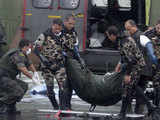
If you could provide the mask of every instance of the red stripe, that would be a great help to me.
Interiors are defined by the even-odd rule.
[[[86,42],[87,38],[86,39],[87,35],[87,30],[86,32],[87,25],[86,27],[87,23],[87,14],[88,4],[88,0],[84,0],[84,18],[83,31],[83,52],[85,49],[86,44],[85,46]]]
[[[57,9],[60,9],[61,8],[60,4],[60,0],[58,0],[58,5]]]
[[[60,109],[54,116],[54,118],[58,119],[56,120],[61,120],[60,115],[62,111]]]
[[[24,27],[25,23],[25,18],[26,6],[26,0],[24,0],[23,12],[22,21],[22,27]],[[21,37],[24,38],[24,31],[22,31]]]

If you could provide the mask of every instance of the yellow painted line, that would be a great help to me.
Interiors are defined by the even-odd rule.
[[[62,16],[48,16],[48,18],[62,18]]]
[[[78,15],[75,17],[82,18],[85,16],[82,14]]]
[[[27,16],[31,16],[33,14],[29,13],[24,14]]]

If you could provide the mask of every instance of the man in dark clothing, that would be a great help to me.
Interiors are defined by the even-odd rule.
[[[44,77],[47,88],[47,95],[54,109],[59,109],[59,107],[60,105],[60,109],[65,109],[65,102],[64,87],[64,83],[67,78],[66,70],[65,65],[65,61],[64,57],[62,53],[63,53],[62,40],[63,42],[62,36],[63,36],[61,31],[62,29],[62,23],[61,19],[54,19],[51,27],[43,33],[39,35],[37,40],[35,42],[36,50],[38,47],[40,54],[42,54],[48,61],[48,65],[44,64],[42,60],[41,66],[42,74],[43,78]],[[54,78],[56,78],[59,88],[59,105],[55,97],[54,86]]]
[[[160,98],[160,64],[159,66],[160,62],[160,18],[157,22],[157,23],[153,29],[149,30],[144,33],[150,40],[154,49],[153,54],[151,58],[153,65],[153,71],[154,69],[153,78],[153,83],[155,90],[155,97],[154,104],[157,106],[159,106]]]
[[[107,30],[105,33],[106,37],[101,44],[102,44],[102,47],[105,48],[114,50],[118,50],[118,43],[114,43],[109,39],[107,35]]]
[[[145,76],[147,76],[152,73],[151,72],[151,71],[148,70],[152,70],[148,68],[150,67],[151,69],[151,64],[149,64],[150,61],[149,61],[147,56],[146,53],[144,46],[143,48],[140,42],[140,35],[144,34],[138,29],[138,28],[136,24],[133,20],[129,19],[131,20],[127,20],[125,23],[125,29],[129,32],[130,36],[134,39],[137,45],[141,51],[145,58],[145,62],[147,62],[148,63],[147,66],[144,67],[140,76],[140,79],[143,79],[138,82],[140,83],[138,83],[143,90],[145,90],[145,85],[147,81],[144,79],[148,77]],[[140,114],[142,114],[144,111],[144,103],[141,98],[141,97],[136,94],[136,100],[135,113]]]
[[[62,31],[62,21],[59,19],[57,19],[53,20],[53,23],[51,28],[50,28],[45,32],[40,35],[36,41],[35,44],[37,47],[42,48],[40,51],[41,54],[47,59],[50,64],[48,66],[43,64],[41,65],[42,73],[46,83],[48,95],[48,97],[50,100],[54,109],[58,109],[58,104],[55,98],[55,94],[53,90],[54,84],[54,77],[55,77],[58,83],[59,89],[59,103],[60,109],[64,109],[66,110],[70,109],[70,102],[71,97],[67,97],[73,95],[71,94],[73,93],[67,92],[71,90],[68,90],[68,80],[66,71],[65,60],[65,56],[72,58],[75,54],[74,49],[76,50],[77,51],[77,48],[74,47],[74,43],[75,45],[77,41],[77,34],[74,29],[75,20],[73,16],[70,16],[64,20],[64,27]]]
[[[31,52],[31,42],[27,40],[24,39],[20,41],[18,49],[13,49],[9,50],[5,55],[4,54],[0,60],[0,85],[1,83],[0,90],[0,113],[16,113],[16,103],[21,101],[28,88],[28,85],[24,82],[16,78],[17,75],[21,72],[29,78],[33,80],[35,82],[39,84],[41,82],[37,81],[37,75],[36,70],[32,63],[29,59],[27,55]],[[31,70],[34,74],[35,75],[30,74],[28,70]],[[7,107],[7,111],[6,109]]]
[[[133,38],[129,37],[128,35],[124,35],[123,38],[120,39],[120,41],[115,41],[117,39],[112,39],[112,40],[116,42],[120,42],[119,44],[119,48],[120,52],[121,60],[118,64],[115,70],[116,70],[117,73],[118,71],[119,73],[121,64],[125,63],[126,65],[126,75],[124,76],[123,87],[122,100],[122,104],[119,116],[121,120],[125,119],[126,111],[128,105],[131,101],[134,92],[136,92],[140,96],[147,105],[148,111],[149,113],[152,112],[153,108],[147,97],[144,94],[142,89],[141,89],[137,83],[138,83],[139,79],[139,74],[145,65],[145,61],[144,60],[143,55],[137,46]],[[111,37],[111,35],[115,37],[119,36],[118,35],[118,29],[114,26],[112,26],[108,28],[108,37]]]
[[[66,55],[66,61],[68,57],[71,58],[76,59],[80,62],[82,62],[80,58],[78,47],[79,44],[77,32],[76,33],[74,26],[75,28],[75,24],[76,22],[75,17],[71,14],[69,14],[65,16],[64,20],[63,24],[64,23],[63,29],[62,32],[64,35],[63,39],[64,38],[65,40],[64,41],[67,48],[66,51],[64,51]],[[72,79],[71,81],[69,77],[66,81],[66,84],[65,85],[67,97],[66,102],[66,107],[69,109],[71,109],[71,103],[72,91],[72,87],[70,81],[71,83]]]

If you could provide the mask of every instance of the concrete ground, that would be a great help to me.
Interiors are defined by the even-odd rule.
[[[0,115],[0,120],[60,120],[60,119],[55,118],[55,113],[51,110],[53,110],[51,105],[47,97],[45,96],[38,95],[34,95],[30,94],[30,91],[34,86],[31,80],[27,78],[22,75],[22,76],[19,77],[24,81],[26,81],[29,85],[29,89],[24,97],[21,102],[17,104],[17,108],[21,111],[21,114],[7,115]],[[90,104],[86,103],[86,102],[81,100],[78,96],[74,95],[73,95],[71,103],[72,103],[72,107],[74,111],[88,112],[89,110]],[[120,110],[121,101],[115,105],[106,107],[104,106],[97,106],[94,112],[99,113],[108,114],[115,114],[119,112]],[[112,119],[101,117],[96,117],[92,118],[84,117],[85,116],[87,115],[83,114],[83,117],[76,116],[64,117],[63,116],[61,120],[111,120]],[[44,83],[43,78],[40,79],[42,79],[41,83]],[[56,93],[56,97],[58,100],[58,96]],[[55,88],[58,89],[57,85]]]

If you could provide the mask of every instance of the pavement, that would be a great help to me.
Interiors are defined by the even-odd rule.
[[[89,111],[90,105],[91,104],[85,103],[87,102],[81,100],[77,95],[73,95],[71,103],[72,103],[72,108],[74,111],[83,112],[85,113],[82,116],[80,116],[78,115],[61,117],[61,119],[57,118],[55,118],[55,114],[58,112],[53,111],[51,104],[46,96],[42,95],[32,95],[30,92],[30,91],[34,86],[34,85],[31,80],[27,78],[23,75],[19,76],[16,77],[18,77],[29,84],[29,89],[24,97],[21,102],[17,103],[17,109],[21,111],[21,114],[4,115],[0,115],[0,120],[112,120],[102,117],[96,117],[92,118],[88,117],[87,118],[88,114],[85,114]],[[112,106],[96,106],[95,113],[101,113],[105,115],[106,114],[115,114],[119,113],[121,104],[121,102],[118,103]],[[55,89],[58,91],[58,87],[56,83]],[[44,83],[44,81],[42,77],[41,79],[41,83]],[[56,92],[56,97],[58,100],[58,95]]]

